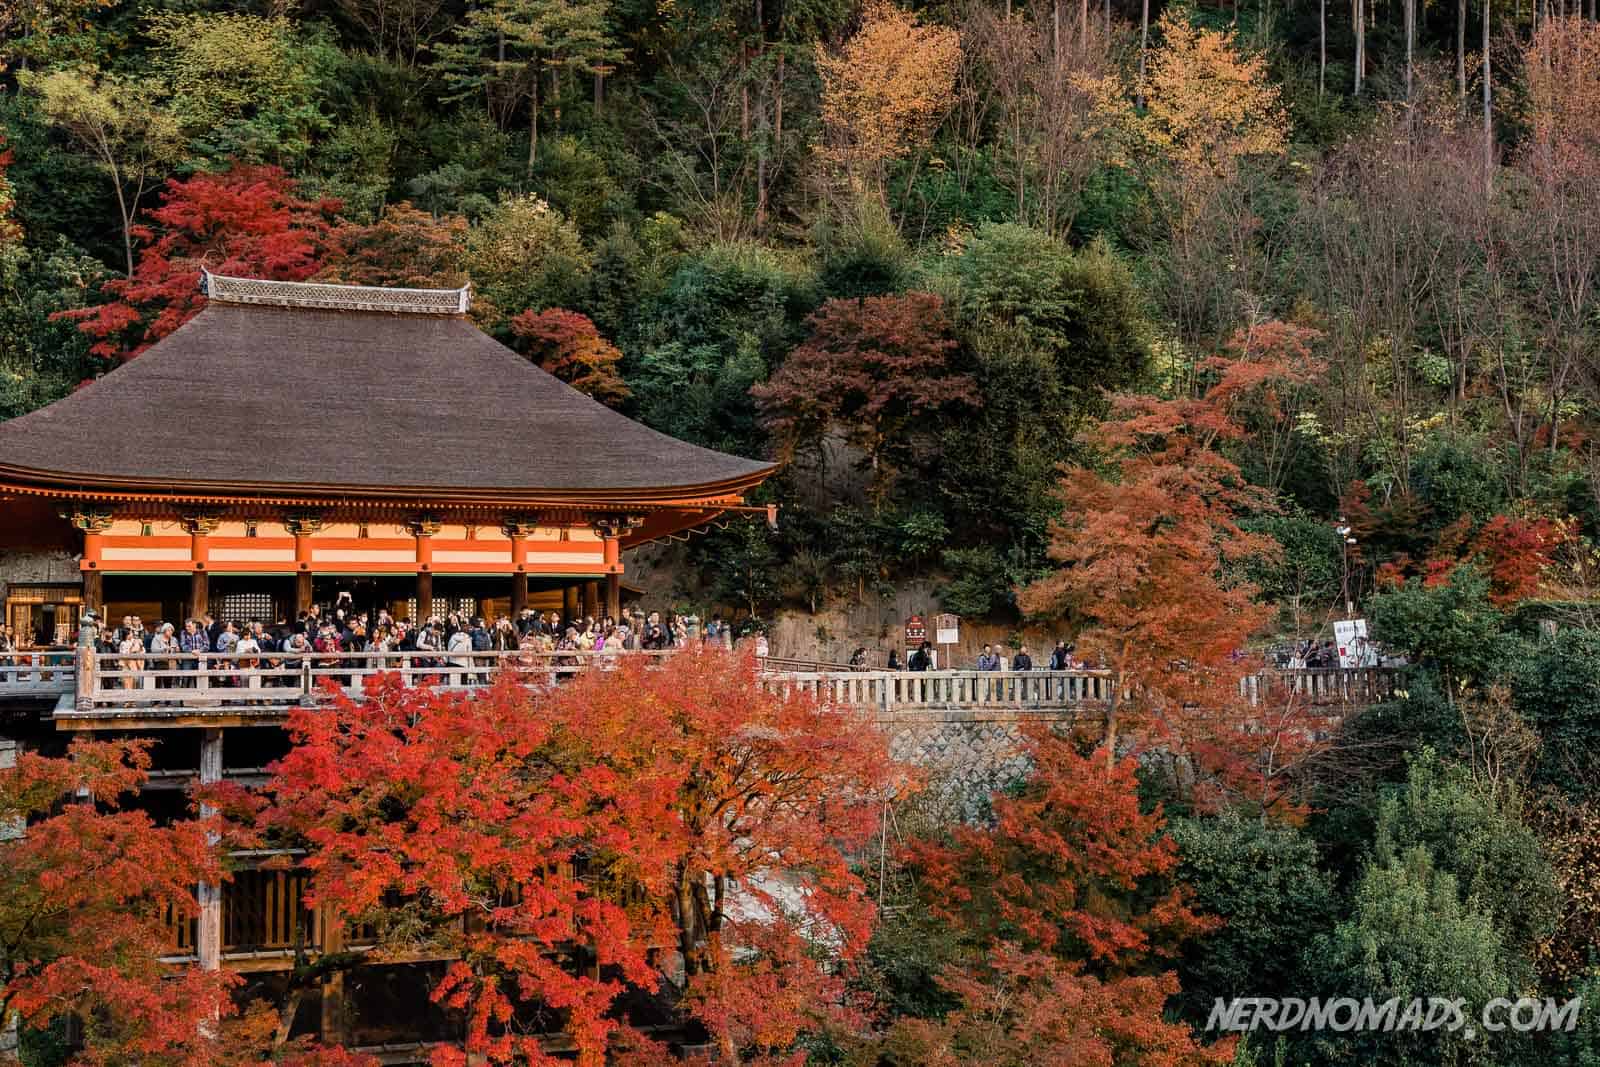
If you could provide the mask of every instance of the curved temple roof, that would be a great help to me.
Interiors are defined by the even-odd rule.
[[[467,290],[414,290],[206,277],[209,304],[199,315],[140,356],[59,402],[0,425],[0,481],[72,489],[204,490],[246,494],[436,495],[467,499],[522,498],[554,502],[648,502],[732,497],[762,481],[775,467],[682,442],[645,427],[576,391],[484,334],[464,318]]]

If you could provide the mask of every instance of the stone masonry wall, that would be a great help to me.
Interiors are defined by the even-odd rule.
[[[888,733],[890,753],[895,760],[911,764],[924,774],[928,801],[952,819],[966,820],[980,817],[987,811],[989,795],[1023,778],[1031,768],[1024,745],[1024,725],[1029,722],[1046,722],[1069,730],[1080,714],[1072,711],[1046,712],[1009,711],[1002,709],[915,710],[878,712],[874,720]]]

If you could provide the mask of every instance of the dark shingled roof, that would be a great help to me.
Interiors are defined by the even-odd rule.
[[[740,492],[764,479],[773,466],[701,448],[658,433],[577,392],[481,332],[460,315],[339,310],[213,301],[196,318],[134,360],[55,404],[0,425],[0,476],[71,485],[207,486],[254,493],[269,490],[494,492],[577,500],[646,500]]]

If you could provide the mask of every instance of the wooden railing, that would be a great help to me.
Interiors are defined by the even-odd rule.
[[[76,654],[72,651],[26,650],[0,652],[0,694],[25,696],[30,695],[48,696],[73,691],[76,673]]]
[[[382,674],[398,675],[405,684],[464,690],[485,686],[501,672],[511,671],[525,684],[544,687],[585,669],[613,669],[620,655],[658,657],[672,653],[657,651],[598,653],[590,651],[479,651],[468,653],[418,653],[376,652],[236,654],[194,653],[126,655],[95,653],[82,657],[87,668],[77,674],[74,714],[118,716],[181,711],[196,712],[219,708],[267,714],[319,700],[330,682],[359,695],[367,678]]]
[[[771,674],[775,686],[806,691],[827,702],[886,711],[926,709],[994,709],[1049,711],[1109,704],[1114,683],[1108,670],[1079,669],[1063,671],[979,671],[865,672],[852,670],[825,672],[787,672]],[[1240,678],[1239,692],[1254,707],[1265,702],[1361,706],[1387,699],[1396,691],[1400,669],[1372,667],[1259,672]]]
[[[368,676],[396,673],[405,684],[464,690],[482,686],[502,672],[511,672],[524,684],[544,688],[580,671],[614,669],[621,657],[660,657],[674,654],[669,651],[480,651],[468,653],[282,653],[237,655],[181,653],[128,656],[104,653],[38,652],[0,654],[0,694],[73,694],[58,706],[57,719],[152,719],[226,711],[239,716],[272,717],[321,699],[330,681],[359,695]],[[874,710],[988,708],[1055,710],[1109,703],[1111,681],[1108,672],[1091,669],[1028,672],[957,670],[916,672],[849,669],[801,670],[791,660],[762,660],[763,675],[774,688],[805,691],[834,704]],[[1399,668],[1370,668],[1264,671],[1241,678],[1239,691],[1254,704],[1295,701],[1307,704],[1361,706],[1388,698],[1396,690]]]

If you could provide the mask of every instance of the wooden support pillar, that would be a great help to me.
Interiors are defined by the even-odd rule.
[[[294,612],[296,616],[306,613],[311,607],[313,600],[313,564],[314,560],[312,538],[324,525],[324,515],[314,512],[304,512],[286,516],[285,526],[294,537],[296,572]]]
[[[599,589],[600,583],[596,580],[583,583],[582,589],[583,609],[584,616],[595,617],[600,614],[599,599]]]
[[[621,617],[620,584],[620,574],[611,573],[606,575],[605,614],[615,621],[620,621]]]
[[[510,614],[515,621],[527,607],[528,591],[527,563],[528,559],[528,534],[534,527],[529,516],[507,516],[501,531],[510,538],[513,570],[510,600]]]
[[[432,537],[440,530],[441,522],[437,517],[425,514],[415,517],[408,525],[416,541],[415,555],[418,568],[416,594],[418,619],[413,622],[425,622],[433,615],[433,600],[434,596],[432,567],[433,557]]]
[[[83,600],[85,608],[92,608],[98,611],[103,611],[104,607],[103,592],[103,575],[98,569],[89,569],[82,572],[83,588]]]
[[[570,623],[579,616],[579,605],[578,590],[576,585],[569,585],[563,588],[563,623]]]
[[[328,973],[323,979],[320,1002],[320,1038],[323,1044],[331,1046],[343,1045],[348,1039],[345,987],[345,971],[336,969]],[[331,909],[323,908],[318,917],[321,928],[321,949],[324,956],[340,953],[346,949],[345,924]]]
[[[221,966],[222,938],[222,908],[221,887],[214,883],[201,883],[198,889],[199,914],[196,950],[199,967],[208,970],[219,970]],[[221,781],[223,773],[223,731],[219,728],[206,728],[202,734],[200,755],[199,780],[202,785]],[[202,819],[214,815],[216,810],[204,803],[201,807]]]
[[[200,569],[191,573],[191,584],[188,609],[188,617],[199,620],[209,611],[209,573]]]
[[[80,566],[83,579],[83,593],[85,607],[103,611],[102,553],[104,532],[110,527],[112,519],[109,511],[82,510],[74,513],[71,518],[72,524],[83,533],[83,548]]]
[[[416,583],[417,619],[413,620],[414,623],[422,623],[427,621],[433,613],[433,576],[431,572],[422,571],[417,574]]]

